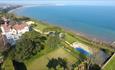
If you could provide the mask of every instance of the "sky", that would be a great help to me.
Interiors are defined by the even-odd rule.
[[[106,6],[107,5],[111,6],[115,6],[115,0],[0,0],[0,3],[4,3],[17,4],[58,4],[71,5],[102,5]]]

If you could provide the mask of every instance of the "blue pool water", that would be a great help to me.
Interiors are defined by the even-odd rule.
[[[83,54],[87,56],[91,56],[91,53],[88,52],[81,48],[76,48],[76,50]]]

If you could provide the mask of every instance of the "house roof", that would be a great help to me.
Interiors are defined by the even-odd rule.
[[[27,26],[28,25],[24,23],[20,23],[21,24],[8,25],[10,24],[5,25],[7,24],[2,24],[2,28],[3,27],[5,32],[9,32],[11,28],[18,30],[20,30],[25,29],[23,28]]]
[[[11,27],[17,30],[20,30],[25,29],[23,28],[27,26],[27,24],[23,23],[19,24],[16,24]]]

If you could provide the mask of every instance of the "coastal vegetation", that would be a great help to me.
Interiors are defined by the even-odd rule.
[[[35,31],[29,31],[31,32],[27,32],[24,34],[22,36],[17,42],[15,48],[11,48],[10,52],[11,51],[12,52],[8,55],[12,58],[12,60],[22,61],[26,59],[31,58],[31,57],[39,52],[43,49],[44,49],[44,45],[46,38],[47,37],[45,37],[39,33]]]
[[[59,70],[63,70],[67,69],[67,61],[65,59],[59,58],[57,59],[54,58],[50,59],[47,65],[47,66],[49,69],[54,68],[52,69],[57,70],[58,69]]]
[[[87,65],[90,67],[95,68],[92,70],[94,70],[97,68],[100,70],[100,69],[99,65],[95,64],[93,60],[91,62],[86,60],[91,58],[85,55],[84,55],[78,51],[74,48],[69,45],[73,43],[76,42],[81,43],[86,45],[91,48],[92,48],[92,51],[102,51],[106,54],[110,56],[114,51],[114,49],[108,44],[101,42],[97,42],[86,38],[82,36],[78,35],[75,33],[71,31],[68,31],[64,29],[57,26],[50,25],[45,23],[41,21],[35,20],[27,17],[23,17],[17,16],[13,14],[4,13],[4,15],[5,15],[11,19],[16,22],[31,21],[32,21],[35,23],[31,25],[32,29],[32,30],[23,34],[20,38],[20,39],[16,41],[16,45],[8,47],[5,51],[0,52],[4,57],[4,61],[2,67],[3,69],[7,70],[7,66],[9,70],[17,69],[17,66],[15,65],[22,64],[24,67],[24,69],[29,70],[46,70],[50,69],[55,70],[80,70],[80,66],[85,67],[86,70],[91,70],[86,68],[88,68]],[[96,53],[92,52],[94,53],[92,54],[94,58],[96,57]],[[2,15],[0,14],[2,17],[3,15],[2,13]],[[0,23],[2,24],[2,20]],[[9,65],[10,67],[10,68],[8,67]],[[65,42],[67,41],[68,43]],[[68,44],[69,42],[70,44]],[[13,67],[14,65],[14,69]],[[21,70],[23,70],[22,68]]]

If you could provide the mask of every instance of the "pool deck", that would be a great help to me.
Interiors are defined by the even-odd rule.
[[[72,47],[77,48],[81,48],[88,52],[92,54],[93,52],[91,48],[84,44],[75,42],[72,44]]]
[[[69,42],[65,41],[67,43],[72,47],[75,48],[81,48],[90,53],[93,54],[93,52],[91,48],[86,45],[81,43],[75,42],[71,44]]]

